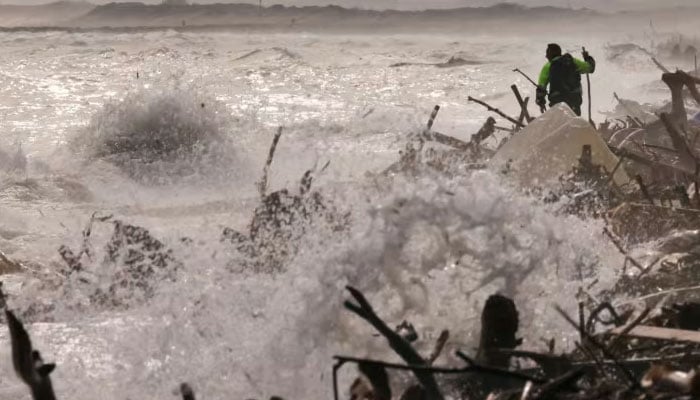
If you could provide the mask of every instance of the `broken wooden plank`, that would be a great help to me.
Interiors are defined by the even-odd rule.
[[[453,137],[436,131],[431,131],[429,134],[431,139],[437,142],[457,149],[466,151],[471,149],[472,145],[459,139]]]
[[[663,340],[700,343],[700,331],[694,331],[648,326],[643,325],[641,326],[636,326],[625,334],[628,336],[642,338]],[[609,333],[616,335],[620,335],[624,333],[625,327],[621,327],[611,330]]]

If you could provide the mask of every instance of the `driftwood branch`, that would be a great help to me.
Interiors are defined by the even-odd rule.
[[[652,57],[651,59],[654,64],[663,72],[666,73],[670,73],[670,72],[664,65],[659,62],[656,58]]]
[[[630,370],[620,362],[610,350],[604,345],[599,342],[591,335],[583,329],[581,329],[578,325],[564,310],[557,306],[555,309],[565,320],[585,336],[586,342],[599,349],[605,357],[612,361],[615,366],[622,372],[629,382],[631,388],[635,388],[639,387],[639,383]]]
[[[634,266],[642,272],[646,269],[637,261],[629,255],[622,245],[619,239],[606,227],[602,230],[605,233],[621,254],[625,256],[626,260],[629,260],[632,264]]]
[[[409,370],[415,373],[419,371],[424,373],[435,374],[455,375],[471,373],[486,375],[499,376],[516,380],[523,382],[531,381],[540,384],[545,383],[547,380],[516,371],[512,371],[480,365],[460,351],[455,354],[466,362],[466,366],[462,368],[448,368],[423,365],[405,365],[355,357],[343,356],[333,356],[337,361],[337,365],[342,365],[348,362],[357,363],[370,363],[380,365],[388,369],[403,370]]]
[[[511,88],[521,109],[521,113],[518,119],[522,124],[523,120],[529,123],[534,119],[530,115],[528,109],[528,102],[529,98],[523,99],[515,83]]]
[[[451,136],[435,131],[426,131],[424,135],[427,139],[436,141],[441,144],[455,148],[464,151],[473,151],[477,149],[481,142],[495,133],[495,119],[489,117],[479,131],[471,136],[471,142],[466,142]]]
[[[280,126],[277,131],[274,137],[271,145],[266,163],[263,169],[263,175],[259,184],[259,191],[260,195],[264,200],[267,190],[269,170],[273,160],[275,151],[284,128]]]
[[[432,365],[435,361],[440,355],[445,346],[450,335],[448,330],[443,330],[437,340],[433,351],[427,360],[429,365]]]
[[[471,137],[471,143],[474,143],[475,146],[478,146],[482,142],[494,134],[496,129],[495,120],[493,117],[488,117],[478,132]]]
[[[12,349],[13,365],[17,374],[27,386],[29,386],[34,400],[56,400],[49,374],[55,369],[55,364],[44,364],[39,352],[33,349],[29,335],[22,324],[10,310],[5,310],[5,313],[10,333]]]
[[[436,105],[432,111],[425,129],[423,135],[426,140],[433,140],[437,142],[457,149],[466,151],[470,149],[471,145],[468,143],[448,135],[439,132],[431,131],[438,113],[440,109],[440,105]]]
[[[428,137],[433,140],[444,145],[452,147],[460,150],[467,151],[471,149],[472,145],[459,139],[453,137],[448,135],[443,134],[439,132],[432,131],[428,133]]]
[[[469,96],[467,100],[474,102],[483,106],[488,110],[497,114],[506,119],[520,128],[524,128],[525,126],[523,123],[519,122],[515,119],[507,115],[498,109],[493,107],[490,105],[484,102]]]
[[[643,322],[648,316],[653,309],[646,307],[643,311],[637,318],[627,325],[623,327],[619,334],[619,336],[610,344],[610,348],[614,351],[618,345],[622,342],[622,338],[627,335],[635,328]]]
[[[374,363],[359,363],[358,366],[361,373],[369,380],[374,392],[374,400],[391,400],[392,396],[392,392],[390,387],[388,375],[384,366]]]
[[[371,305],[360,291],[350,286],[345,287],[350,293],[357,303],[357,305],[349,301],[344,302],[345,308],[351,311],[369,323],[381,334],[386,338],[391,348],[408,364],[421,366],[427,366],[428,364],[409,343],[387,325],[375,312]],[[442,400],[443,396],[432,374],[428,372],[415,370],[414,373],[417,379],[426,391],[429,400]]]
[[[440,109],[440,105],[436,105],[431,113],[430,117],[427,124],[426,130],[429,131],[431,130],[438,113]]]
[[[546,382],[544,379],[534,377],[524,373],[500,368],[481,365],[476,362],[461,351],[457,351],[456,355],[468,365],[462,369],[462,373],[468,372],[484,374],[485,375],[501,376],[501,377],[513,379],[525,382],[530,381],[540,384]]]
[[[620,326],[624,324],[624,320],[618,313],[615,309],[610,302],[605,301],[601,303],[594,309],[590,313],[586,323],[586,332],[593,333],[594,326],[594,322],[597,321],[607,325],[615,324],[616,326]],[[600,314],[604,311],[608,311],[612,317],[612,321],[604,321],[600,319]],[[612,232],[608,231],[609,238]],[[618,240],[613,236],[611,240],[614,238],[616,242]]]

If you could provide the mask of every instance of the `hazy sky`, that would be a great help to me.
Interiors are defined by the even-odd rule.
[[[347,7],[378,8],[412,9],[475,6],[489,5],[505,1],[503,0],[263,0],[263,4],[268,5],[278,4],[302,6],[307,5],[314,5],[337,4]],[[586,7],[601,9],[633,9],[655,7],[665,7],[681,5],[700,5],[700,0],[666,0],[662,1],[656,0],[509,0],[513,2],[528,5],[547,5],[570,6],[575,8]],[[50,2],[46,0],[0,0],[0,4],[41,4]],[[189,0],[198,3],[219,3],[223,2],[246,3],[257,3],[257,0]],[[92,0],[91,2],[97,4],[103,4],[114,0]],[[160,0],[141,0],[143,3],[160,4]]]

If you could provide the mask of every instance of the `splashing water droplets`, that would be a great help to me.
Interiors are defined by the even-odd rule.
[[[0,62],[20,77],[10,89],[20,105],[3,126],[19,127],[42,109],[25,147],[30,174],[35,174],[38,159],[45,158],[45,173],[30,176],[40,189],[54,181],[78,193],[71,196],[28,196],[22,201],[0,197],[4,225],[0,235],[1,250],[29,264],[35,272],[11,278],[9,303],[22,313],[37,347],[59,366],[52,376],[59,398],[84,399],[165,398],[187,381],[200,399],[265,398],[278,394],[290,400],[329,398],[332,355],[340,353],[392,360],[383,339],[342,307],[347,283],[361,289],[391,327],[407,320],[417,328],[419,351],[428,353],[441,329],[450,329],[450,346],[471,352],[477,341],[479,312],[487,297],[497,291],[515,298],[521,313],[521,334],[528,348],[539,348],[540,338],[564,338],[575,333],[550,312],[554,303],[573,310],[578,289],[586,286],[593,296],[612,284],[622,258],[601,233],[601,222],[562,215],[511,185],[506,177],[490,171],[438,173],[420,172],[413,176],[377,176],[421,130],[434,103],[444,106],[434,130],[465,139],[483,123],[483,111],[465,104],[466,93],[488,93],[502,106],[509,101],[496,87],[510,71],[510,63],[527,61],[521,68],[541,67],[541,56],[529,42],[517,46],[509,39],[473,38],[458,45],[449,37],[344,38],[313,36],[313,45],[303,46],[297,36],[149,31],[119,34],[59,34],[51,38],[66,74],[55,77],[68,96],[32,86],[33,78],[44,73],[39,61],[26,55],[28,43],[10,45],[14,53]],[[331,162],[327,171],[315,174],[311,192],[321,193],[326,210],[338,208],[315,219],[293,215],[305,223],[282,233],[294,240],[293,248],[275,268],[254,268],[249,255],[221,237],[226,228],[249,234],[259,197],[255,189],[275,127],[286,126],[270,170],[269,194],[285,189],[292,204],[300,198],[299,179],[305,170]],[[438,50],[446,55],[480,53],[488,67],[435,68],[428,66],[387,67],[396,61],[421,59]],[[8,379],[0,384],[1,398],[21,398],[25,392]],[[0,345],[0,373],[13,377],[7,348]],[[84,233],[92,212],[110,219],[93,222],[87,242]],[[341,228],[327,221],[327,214],[349,216]],[[138,82],[124,82],[125,70],[141,72]],[[52,156],[57,142],[60,150],[71,163]],[[183,69],[178,78],[167,77],[172,69]],[[264,240],[276,241],[274,226]],[[122,93],[119,98],[105,99],[104,93]],[[7,334],[0,328],[0,343],[6,343]],[[308,203],[298,214],[315,209]],[[100,51],[112,47],[107,59]],[[214,49],[204,58],[203,49]]]

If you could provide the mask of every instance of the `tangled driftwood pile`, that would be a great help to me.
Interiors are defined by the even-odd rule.
[[[425,358],[416,352],[407,340],[382,321],[361,293],[353,288],[347,288],[358,304],[346,302],[345,307],[374,326],[406,364],[400,364],[343,356],[337,357],[334,372],[347,363],[357,363],[361,375],[351,388],[351,398],[372,400],[407,399],[442,399],[447,396],[474,399],[651,399],[700,398],[700,378],[695,371],[700,361],[700,304],[696,295],[700,289],[700,275],[695,272],[700,265],[700,190],[698,183],[700,172],[700,122],[688,118],[686,100],[700,105],[699,78],[683,71],[670,72],[654,60],[663,71],[662,80],[671,90],[671,104],[658,112],[658,119],[646,122],[648,116],[631,114],[622,118],[603,122],[597,128],[598,133],[619,160],[613,169],[594,163],[590,145],[583,145],[578,163],[568,171],[561,171],[562,189],[548,192],[542,197],[549,201],[568,194],[574,201],[566,211],[604,219],[608,222],[604,232],[626,258],[619,282],[605,297],[614,298],[622,294],[639,296],[636,300],[617,305],[592,299],[580,303],[579,318],[574,319],[558,308],[559,313],[579,334],[576,350],[567,354],[555,354],[553,341],[549,352],[543,353],[516,350],[520,343],[517,338],[518,314],[512,301],[495,294],[485,305],[482,320],[480,348],[475,360],[460,352],[456,355],[467,365],[460,367],[434,367],[434,355]],[[427,167],[449,172],[456,162],[460,168],[482,168],[494,151],[481,146],[481,142],[498,129],[492,117],[469,143],[431,130],[440,107],[436,107],[422,135],[400,153],[400,161],[386,172],[411,171]],[[511,123],[513,127],[500,129],[508,132],[496,150],[531,122],[526,100],[513,88],[521,110],[519,118],[514,118],[483,102],[470,98]],[[658,249],[659,257],[648,263],[637,262],[625,249],[627,245],[664,238]],[[400,396],[392,396],[387,370],[411,370],[415,376],[415,385],[407,387]],[[620,167],[633,179],[622,185],[612,178]],[[424,150],[425,142],[437,142],[449,148]],[[440,340],[435,348],[438,355],[445,342]],[[525,360],[528,368],[512,368]],[[341,397],[337,383],[334,388],[336,399]],[[627,264],[637,270],[628,273]]]
[[[278,143],[283,131],[281,126],[274,137],[259,185],[260,203],[255,209],[247,233],[242,233],[231,228],[225,228],[221,239],[230,243],[247,258],[246,263],[257,271],[272,272],[281,270],[287,260],[295,255],[298,249],[298,243],[312,224],[319,228],[319,224],[333,231],[343,231],[347,226],[350,214],[341,212],[331,201],[323,196],[319,191],[311,190],[315,169],[307,170],[301,178],[298,194],[292,194],[287,188],[268,193],[268,175]],[[322,172],[329,166],[329,162],[317,172]]]
[[[618,313],[609,303],[601,304],[587,316],[582,302],[577,322],[558,307],[559,313],[579,334],[576,350],[568,354],[554,354],[554,339],[548,352],[542,353],[516,350],[522,341],[517,339],[518,313],[512,300],[499,295],[490,296],[483,309],[480,346],[475,359],[460,351],[455,354],[466,364],[461,367],[433,367],[448,336],[443,333],[430,357],[424,358],[411,346],[410,339],[393,330],[380,318],[361,292],[354,288],[347,287],[357,304],[347,301],[345,307],[372,325],[387,341],[389,345],[406,363],[401,364],[337,355],[334,370],[334,386],[335,400],[340,398],[337,382],[337,371],[347,363],[357,364],[360,375],[349,390],[352,400],[429,399],[440,400],[448,397],[466,399],[654,399],[697,398],[700,394],[700,376],[696,377],[694,369],[700,361],[700,311],[700,304],[680,304],[652,318],[648,308],[637,315]],[[415,384],[409,385],[399,397],[393,396],[388,371],[409,370],[414,374]],[[511,368],[516,360],[527,360],[531,366],[524,368]],[[596,325],[609,325],[613,327],[597,334],[593,332]]]

